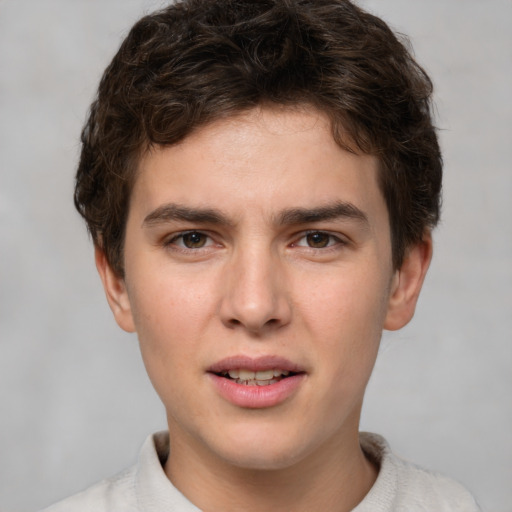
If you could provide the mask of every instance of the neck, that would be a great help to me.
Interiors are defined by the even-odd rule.
[[[365,457],[359,444],[357,428],[353,435],[333,439],[299,461],[284,468],[267,470],[241,468],[217,457],[202,447],[171,434],[171,455],[165,465],[166,474],[177,488],[204,512],[232,512],[242,510],[249,512],[269,510],[273,512],[309,512],[313,510],[327,510],[335,512],[349,512],[362,500],[374,483],[378,472],[377,468]]]

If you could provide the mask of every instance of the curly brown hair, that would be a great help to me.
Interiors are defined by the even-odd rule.
[[[347,150],[376,155],[381,163],[380,186],[389,211],[394,266],[400,268],[407,247],[419,241],[439,220],[442,161],[431,113],[432,82],[414,59],[403,36],[399,39],[381,19],[364,11],[346,0],[183,0],[142,18],[134,25],[102,77],[97,95],[82,133],[82,150],[76,178],[75,205],[86,221],[95,245],[103,250],[112,268],[123,277],[123,243],[130,196],[140,158],[152,146],[167,146],[177,143],[198,127],[215,120],[264,104],[290,105],[303,104],[312,105],[329,116],[335,141]]]

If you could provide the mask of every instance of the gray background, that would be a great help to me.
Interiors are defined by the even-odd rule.
[[[127,29],[141,14],[163,3],[146,0],[0,0],[0,511],[30,511],[46,505],[132,463],[146,434],[165,427],[164,411],[150,385],[140,361],[136,339],[120,331],[111,318],[93,263],[93,250],[71,201],[73,174],[77,156],[79,131],[100,75]],[[436,254],[415,319],[404,331],[385,336],[380,358],[370,384],[361,428],[385,434],[398,454],[458,479],[471,488],[488,512],[512,512],[512,175],[511,171],[512,79],[512,0],[369,0],[360,2],[382,16],[395,28],[410,35],[419,60],[433,76],[437,88],[438,122],[446,164],[444,220],[436,234]]]

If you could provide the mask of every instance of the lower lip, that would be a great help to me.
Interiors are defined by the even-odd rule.
[[[275,383],[263,386],[239,384],[232,380],[211,373],[209,374],[214,385],[221,396],[228,401],[233,404],[240,407],[253,409],[274,407],[284,402],[295,393],[305,377],[305,374],[297,374],[283,379]]]

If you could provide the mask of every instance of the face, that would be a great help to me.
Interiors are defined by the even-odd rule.
[[[150,379],[165,405],[172,441],[212,459],[247,468],[280,468],[296,464],[316,452],[356,439],[363,394],[375,360],[383,327],[397,329],[410,319],[430,255],[429,244],[410,251],[402,269],[394,271],[392,264],[389,221],[385,202],[377,184],[378,162],[373,156],[351,154],[334,143],[327,118],[315,110],[257,109],[197,130],[179,145],[152,150],[142,161],[132,194],[126,230],[124,280],[116,277],[98,250],[97,260],[112,310],[122,329],[138,332],[142,354]]]

